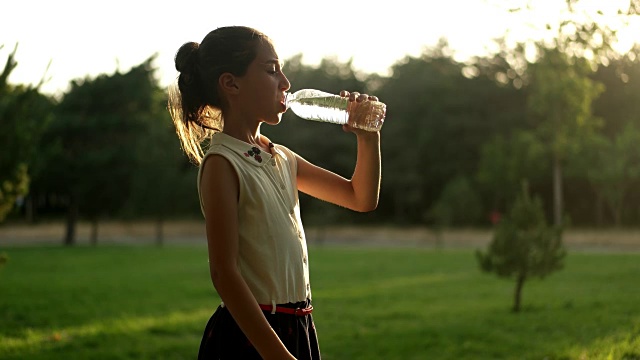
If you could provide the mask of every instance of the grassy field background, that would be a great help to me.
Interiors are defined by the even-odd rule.
[[[640,252],[618,243],[572,245],[563,270],[543,280],[532,280],[524,286],[523,311],[518,314],[510,313],[514,282],[479,272],[473,253],[480,246],[463,239],[470,231],[460,231],[458,239],[450,232],[444,247],[436,247],[421,231],[407,231],[403,237],[394,240],[389,236],[403,236],[397,230],[381,231],[344,229],[334,232],[310,231],[310,258],[315,320],[324,359],[640,359]],[[204,324],[220,302],[209,280],[205,245],[197,240],[198,234],[169,238],[165,246],[157,248],[144,240],[126,242],[105,236],[103,242],[94,248],[81,242],[77,247],[63,248],[54,241],[30,240],[23,244],[0,230],[0,252],[9,255],[9,261],[0,271],[0,359],[195,359]],[[485,233],[479,232],[474,237],[479,245]]]

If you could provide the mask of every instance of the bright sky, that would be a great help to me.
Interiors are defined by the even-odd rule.
[[[18,42],[17,60],[19,64],[8,80],[15,84],[37,84],[45,75],[48,80],[42,88],[44,93],[64,93],[72,79],[113,73],[117,69],[124,72],[158,52],[156,64],[159,81],[164,87],[176,78],[173,57],[179,46],[188,41],[200,41],[210,30],[227,25],[247,25],[264,32],[274,40],[282,60],[302,52],[304,63],[312,65],[327,57],[336,57],[341,61],[353,60],[354,68],[366,72],[387,75],[391,65],[408,55],[418,57],[425,48],[435,45],[439,38],[446,36],[457,60],[463,61],[472,55],[483,55],[492,45],[491,40],[508,32],[513,40],[541,37],[538,30],[559,15],[565,0],[539,0],[534,2],[539,7],[528,11],[509,12],[505,9],[525,6],[526,0],[426,0],[348,1],[324,0],[320,1],[206,0],[151,1],[147,0],[72,1],[68,0],[13,0],[0,5],[0,46],[0,67]],[[623,6],[628,0],[580,0],[586,7]],[[640,26],[626,32],[637,34],[635,39],[622,34],[626,45],[640,41]]]

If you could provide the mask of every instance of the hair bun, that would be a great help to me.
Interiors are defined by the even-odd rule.
[[[195,42],[187,42],[181,46],[176,54],[175,59],[175,66],[177,71],[190,73],[194,67],[197,61],[197,57],[199,46],[199,44]]]

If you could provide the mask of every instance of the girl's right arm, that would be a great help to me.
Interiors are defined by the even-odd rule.
[[[206,163],[203,167],[200,184],[206,224],[210,273],[215,288],[237,324],[264,359],[295,359],[289,352],[269,324],[244,280],[240,274],[237,266],[238,248],[238,219],[237,215],[239,188],[237,174],[229,162],[223,157],[219,155],[212,155],[206,158]]]

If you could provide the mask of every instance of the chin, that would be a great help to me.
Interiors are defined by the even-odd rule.
[[[265,123],[269,125],[277,125],[281,122],[282,114],[278,114],[278,116],[274,118],[269,118],[264,120],[264,124]]]

